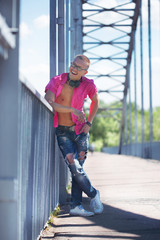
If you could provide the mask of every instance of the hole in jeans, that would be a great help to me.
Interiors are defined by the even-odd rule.
[[[79,158],[77,158],[81,161],[85,160],[87,156],[87,152],[81,151],[79,154]]]
[[[74,162],[74,153],[69,153],[66,155],[66,159],[69,164],[73,164]]]

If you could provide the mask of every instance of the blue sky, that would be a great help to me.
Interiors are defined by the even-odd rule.
[[[49,80],[49,0],[39,0],[35,1],[27,0],[21,0],[20,31],[21,29],[20,40],[20,71],[33,86],[35,88],[44,96],[44,89]],[[159,95],[157,89],[160,89],[160,82],[159,78],[160,74],[160,49],[159,45],[160,35],[159,0],[152,0],[152,60],[153,100],[153,106],[160,106],[160,102]],[[145,103],[145,107],[148,108],[148,99],[147,101],[149,91],[148,86],[148,57],[147,53],[148,49],[147,28],[147,0],[143,0],[143,15],[144,23],[143,21],[144,30],[143,32],[145,40],[144,42],[144,67]],[[99,3],[99,2],[107,4],[107,7],[111,6],[111,2],[113,4],[117,1],[115,0],[109,1],[97,0],[95,2]],[[137,78],[138,86],[137,92],[139,92],[138,100],[138,104],[140,104],[140,79]],[[99,71],[104,72],[104,68],[102,65]],[[122,3],[126,0],[118,0],[117,3]],[[132,100],[134,100],[134,90],[132,96]]]
[[[49,80],[49,0],[43,0],[35,1],[27,0],[29,1],[22,0],[21,3],[20,26],[21,33],[20,42],[20,71],[27,80],[30,81],[34,88],[36,88],[44,96],[44,90],[45,86]]]

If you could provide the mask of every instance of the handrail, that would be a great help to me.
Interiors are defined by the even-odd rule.
[[[19,77],[19,81],[26,86],[26,88],[30,90],[38,99],[39,100],[52,112],[54,112],[52,108],[42,95],[36,90],[33,86],[27,79],[28,78],[25,78],[20,72]]]
[[[46,223],[51,213],[62,200],[65,201],[66,188],[68,184],[68,169],[60,155],[58,147],[55,140],[55,130],[53,127],[53,110],[46,100],[33,87],[27,79],[21,76],[19,83],[19,89],[18,93],[19,97],[18,109],[19,114],[18,127],[18,165],[19,171],[18,178],[19,200],[19,230],[20,228],[19,239],[36,239]]]

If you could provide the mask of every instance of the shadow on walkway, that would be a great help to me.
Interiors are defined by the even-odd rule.
[[[151,218],[141,215],[126,211],[104,204],[104,212],[100,215],[96,215],[92,217],[88,217],[89,222],[85,224],[83,220],[84,218],[69,216],[69,210],[68,206],[64,206],[61,214],[59,217],[63,223],[57,226],[55,224],[54,227],[63,229],[63,231],[55,234],[55,239],[96,239],[121,239],[156,240],[160,240],[160,220],[155,219]],[[78,223],[73,219],[79,218]],[[74,228],[79,229],[79,232],[74,230]],[[97,230],[95,234],[94,228]],[[98,227],[101,227],[99,232]],[[68,230],[69,227],[69,232]],[[92,233],[93,230],[93,235]]]
[[[160,222],[159,218],[160,210],[160,163],[158,162],[147,161],[139,158],[124,156],[113,156],[101,153],[95,153],[94,155],[89,157],[86,163],[86,171],[95,187],[100,190],[101,198],[104,205],[104,212],[100,215],[96,215],[92,217],[69,216],[69,203],[63,206],[59,217],[55,221],[53,227],[53,231],[55,234],[54,240],[104,240],[102,239],[115,240],[160,240]],[[86,210],[89,210],[89,204],[90,200],[85,196],[83,199],[83,205]]]

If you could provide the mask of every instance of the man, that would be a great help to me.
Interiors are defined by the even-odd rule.
[[[46,93],[45,98],[53,108],[55,112],[54,117],[54,127],[56,127],[56,133],[59,147],[70,170],[72,175],[71,207],[70,214],[72,215],[91,216],[95,214],[93,213],[100,214],[103,210],[103,206],[100,200],[99,191],[94,188],[88,178],[83,169],[83,165],[87,155],[88,145],[89,131],[93,120],[98,108],[98,96],[96,87],[93,81],[84,77],[88,72],[90,61],[85,55],[77,55],[71,64],[69,69],[69,73],[64,73],[54,77],[50,81],[46,87],[45,91]],[[85,192],[87,196],[91,198],[90,206],[93,212],[86,211],[82,206],[82,192]],[[83,109],[84,101],[87,96],[88,95],[91,100],[90,110],[89,115],[86,122],[85,116]]]

